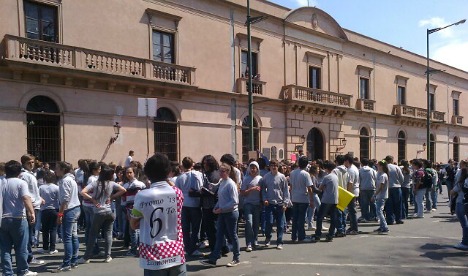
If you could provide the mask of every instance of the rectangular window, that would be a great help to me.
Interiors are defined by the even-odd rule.
[[[435,111],[435,95],[434,93],[430,93],[429,95],[429,99],[430,111]]]
[[[361,77],[360,80],[360,99],[370,99],[369,86],[369,80],[370,79]]]
[[[241,53],[241,77],[243,77],[248,78],[248,74],[250,70],[248,70],[248,51],[242,50]],[[258,73],[258,54],[254,52],[252,52],[252,67],[251,74],[252,72],[252,77],[255,77]]]
[[[321,89],[321,68],[310,66],[309,67],[309,88],[320,89]]]
[[[406,105],[406,88],[402,86],[398,86],[398,91],[397,89],[398,96],[397,94],[398,100],[398,104],[401,105]]]
[[[153,43],[153,60],[168,63],[175,63],[174,46],[174,34],[154,30],[152,39]]]
[[[459,99],[453,99],[453,113],[455,116],[459,116]]]
[[[26,32],[26,37],[31,39],[35,39],[52,42],[58,42],[58,29],[57,14],[58,12],[57,7],[41,4],[35,2],[29,1],[24,1],[25,26]]]

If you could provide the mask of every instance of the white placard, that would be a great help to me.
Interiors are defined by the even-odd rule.
[[[145,116],[152,117],[156,117],[157,112],[157,99],[155,98],[138,98],[138,116],[143,117],[147,117]]]

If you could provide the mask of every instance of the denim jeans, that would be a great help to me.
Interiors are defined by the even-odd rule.
[[[458,218],[462,228],[462,242],[463,244],[468,246],[468,216],[465,212],[463,203],[457,203],[456,206],[456,212],[457,218]]]
[[[202,212],[200,207],[185,207],[185,205],[182,209],[182,223],[183,237],[185,250],[188,254],[192,254],[197,248],[197,244],[199,240],[199,235],[201,224],[202,216]]]
[[[185,276],[187,273],[186,264],[183,264],[178,266],[174,266],[169,268],[158,270],[152,270],[144,269],[144,276]]]
[[[1,260],[3,275],[7,276],[13,275],[11,251],[14,246],[15,251],[17,271],[18,276],[26,273],[29,269],[27,260],[28,256],[27,246],[29,241],[29,234],[28,223],[26,219],[12,218],[2,218],[2,225],[0,229],[0,238]]]
[[[213,209],[205,209],[205,208],[201,210],[203,215],[202,218],[203,224],[205,229],[211,251],[213,251],[216,243],[216,227],[217,215],[213,213]]]
[[[226,213],[222,213],[218,215],[217,227],[216,238],[216,242],[214,250],[210,255],[209,259],[212,261],[215,261],[220,258],[221,254],[221,250],[225,243],[225,237],[227,236],[230,241],[231,241],[232,245],[233,256],[233,260],[239,260],[240,254],[240,250],[238,237],[237,232],[237,225],[239,216],[239,212],[237,210],[232,212]]]
[[[379,218],[380,222],[380,229],[383,230],[388,230],[387,222],[386,221],[384,216],[383,211],[385,204],[386,199],[377,199],[375,200],[377,211],[377,217]]]
[[[64,247],[64,255],[63,262],[62,266],[64,267],[69,266],[77,262],[79,247],[79,242],[77,232],[77,222],[80,215],[80,210],[79,206],[74,207],[74,208],[66,210],[63,217],[62,222],[62,236]]]
[[[412,196],[412,192],[411,188],[407,188],[403,187],[401,188],[402,194],[402,212],[403,218],[408,218],[408,214],[409,210],[408,201],[410,197],[411,194]]]
[[[323,201],[319,209],[317,217],[316,226],[315,236],[317,237],[321,237],[322,233],[322,228],[323,218],[328,215],[330,216],[330,225],[328,235],[329,237],[333,237],[335,232],[336,224],[337,219],[336,204],[333,204],[323,203]]]
[[[307,210],[307,222],[309,226],[313,226],[313,221],[315,213],[315,211],[319,208],[321,204],[320,199],[317,194],[315,194],[313,195],[314,201],[314,207],[310,207],[310,205]]]
[[[56,224],[58,210],[54,209],[46,209],[41,211],[42,215],[41,216],[42,222],[41,220],[42,225],[43,245],[43,249],[46,251],[53,251],[55,250],[57,233],[57,222]]]
[[[292,226],[292,230],[291,239],[294,241],[298,240],[301,241],[305,239],[305,229],[304,227],[306,212],[309,205],[308,203],[297,203],[293,202],[293,209]]]
[[[279,245],[279,244],[283,244],[284,222],[285,219],[283,207],[282,205],[274,205],[270,204],[267,206],[265,206],[266,215],[265,216],[266,224],[265,235],[267,240],[271,240],[272,234],[272,229],[274,220],[276,220],[277,230],[277,239],[276,244]]]
[[[33,258],[32,246],[37,244],[37,242],[35,239],[35,232],[36,224],[38,223],[36,219],[35,223],[31,224],[28,224],[28,232],[29,230],[28,239],[29,239],[27,247],[28,253],[28,264],[34,257]],[[38,209],[34,209],[35,214],[35,218],[37,219],[39,215],[40,211]]]
[[[93,216],[93,221],[90,227],[91,228],[89,238],[86,245],[86,251],[84,255],[84,259],[89,259],[92,257],[95,241],[99,234],[101,229],[104,235],[105,248],[105,256],[108,257],[111,255],[112,239],[112,226],[115,219],[115,215],[111,211],[106,213],[95,213]]]
[[[437,202],[438,196],[437,192],[434,187],[432,188],[428,188],[425,194],[426,202],[426,210],[429,211],[432,209],[437,209]]]
[[[345,233],[346,231],[346,212],[341,210],[337,208],[335,208],[336,223],[336,227],[337,233]]]
[[[392,224],[396,221],[401,221],[402,217],[402,195],[400,186],[395,188],[389,188],[389,196],[385,204],[386,217],[387,221],[388,224]]]
[[[259,224],[260,220],[261,205],[256,205],[249,203],[244,204],[244,205],[245,229],[245,233],[246,245],[252,245],[257,244]]]
[[[93,206],[89,206],[83,205],[83,209],[85,217],[85,225],[86,223],[85,232],[85,237],[84,241],[86,245],[92,225],[93,218],[92,220],[93,212]]]
[[[416,212],[418,216],[422,217],[423,215],[424,210],[423,201],[424,196],[426,192],[426,188],[422,188],[424,189],[420,189],[415,192],[415,214]]]
[[[350,202],[347,207],[349,213],[350,221],[350,225],[349,230],[354,231],[358,231],[357,213],[356,208],[356,204],[357,196],[350,201]]]
[[[371,202],[371,199],[374,193],[374,190],[361,190],[360,193],[360,200],[362,217],[368,221],[375,219],[376,215],[376,204],[373,202]]]

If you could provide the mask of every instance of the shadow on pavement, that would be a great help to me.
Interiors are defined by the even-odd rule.
[[[428,252],[421,255],[422,257],[426,257],[432,260],[444,260],[445,258],[458,257],[468,257],[468,251],[464,251],[455,249],[452,245],[444,245],[427,243],[420,248]],[[447,253],[447,249],[451,251]],[[435,251],[437,250],[444,250],[442,251]]]

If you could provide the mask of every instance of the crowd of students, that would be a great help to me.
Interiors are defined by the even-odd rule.
[[[275,246],[279,251],[284,247],[284,233],[290,233],[290,241],[301,243],[323,241],[331,242],[335,238],[359,234],[359,223],[380,222],[376,234],[389,234],[389,225],[403,224],[405,219],[423,217],[437,208],[437,197],[445,183],[452,201],[452,213],[456,213],[462,227],[462,241],[454,247],[468,250],[468,222],[465,207],[465,192],[468,187],[467,163],[464,159],[457,165],[452,160],[444,167],[426,160],[400,161],[400,166],[395,164],[392,155],[380,161],[354,158],[350,155],[337,155],[335,161],[308,160],[307,156],[299,156],[296,163],[260,158],[241,164],[230,154],[223,155],[219,161],[211,155],[205,155],[199,163],[186,156],[181,163],[171,162],[163,155],[157,154],[146,161],[145,166],[134,160],[132,150],[124,167],[88,160],[79,160],[77,169],[67,162],[57,162],[54,171],[46,164],[39,164],[35,157],[28,154],[21,157],[21,163],[14,160],[0,164],[1,212],[0,243],[3,275],[13,275],[11,249],[15,248],[17,275],[38,275],[28,269],[30,264],[41,264],[45,262],[34,257],[33,248],[39,246],[42,237],[42,246],[36,253],[57,255],[56,243],[60,241],[64,244],[63,263],[52,272],[68,271],[80,264],[88,264],[93,257],[102,257],[104,262],[112,262],[111,249],[114,238],[123,240],[129,256],[140,257],[140,266],[145,269],[145,276],[162,269],[177,269],[177,273],[185,273],[185,256],[206,257],[200,262],[206,266],[217,266],[217,260],[231,251],[234,255],[228,267],[236,266],[240,263],[239,222],[244,222],[246,253],[255,250],[260,246],[270,246],[276,228]],[[340,187],[355,195],[344,210],[337,208]],[[84,232],[85,254],[79,258],[78,228]],[[104,247],[101,252],[98,243],[99,238],[104,240]],[[414,205],[414,215],[409,212],[409,204]],[[324,219],[329,221],[329,229],[323,226]],[[316,233],[308,237],[305,229]],[[209,248],[210,253],[203,253],[203,248]],[[262,234],[265,238],[263,242],[258,241]],[[359,218],[357,205],[362,210]]]

